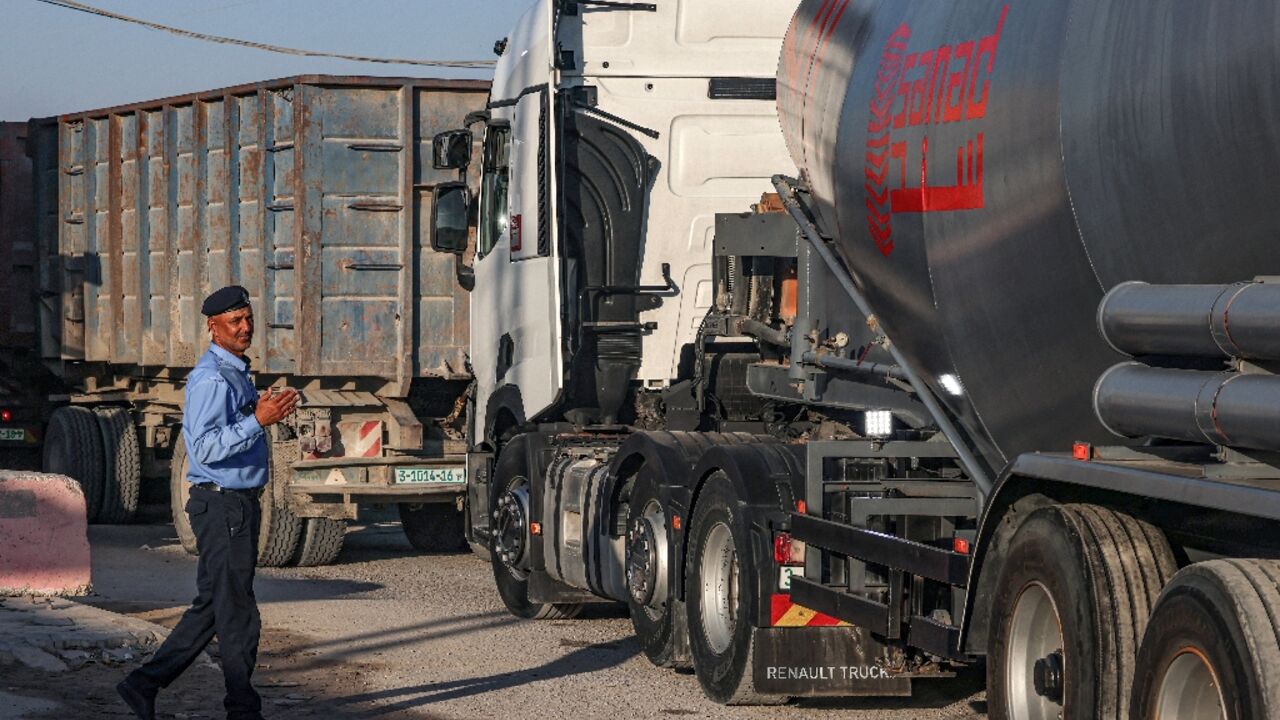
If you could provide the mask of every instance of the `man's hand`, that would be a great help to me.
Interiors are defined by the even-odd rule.
[[[288,388],[277,394],[273,386],[260,395],[254,414],[260,425],[266,427],[277,423],[294,412],[299,401],[299,395],[296,390]]]

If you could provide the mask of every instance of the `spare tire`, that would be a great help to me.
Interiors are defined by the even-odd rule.
[[[78,406],[69,406],[57,409],[50,419],[44,441],[42,465],[44,472],[65,475],[80,483],[85,499],[88,522],[95,522],[102,506],[104,476],[102,440],[94,414],[86,408]]]

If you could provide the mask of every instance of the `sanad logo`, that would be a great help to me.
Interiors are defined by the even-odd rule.
[[[929,149],[928,126],[984,119],[989,98],[990,78],[1008,8],[1007,4],[1002,10],[993,35],[906,55],[912,29],[904,22],[887,39],[874,82],[867,133],[865,184],[868,228],[878,248],[886,257],[893,251],[892,216],[896,214],[980,209],[984,206],[983,183],[983,134],[979,132],[956,150],[955,183],[950,185],[931,185],[928,173]],[[925,127],[918,145],[893,135],[907,127]]]

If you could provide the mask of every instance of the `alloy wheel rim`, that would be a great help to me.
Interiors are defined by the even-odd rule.
[[[731,531],[727,524],[718,521],[709,531],[701,555],[702,580],[701,599],[703,634],[712,651],[718,654],[724,653],[730,646],[738,620],[737,614],[738,610],[740,571]]]
[[[495,555],[516,579],[525,579],[527,575],[527,550],[530,530],[528,520],[528,496],[527,483],[518,480],[498,498],[498,507],[493,510],[493,531]]]
[[[627,585],[633,601],[644,609],[645,613],[653,620],[659,619],[666,610],[668,590],[667,571],[667,544],[665,515],[660,504],[651,500],[643,508],[640,516],[634,519],[629,529],[626,557]]]
[[[1064,641],[1060,616],[1053,597],[1042,583],[1034,580],[1023,587],[1015,601],[1010,620],[1009,642],[1005,657],[1007,704],[1011,720],[1058,720],[1064,716],[1067,679],[1070,668],[1065,662],[1063,653]]]
[[[1207,657],[1197,648],[1187,647],[1180,650],[1165,668],[1160,681],[1156,716],[1156,720],[1221,720],[1225,718],[1225,704],[1216,672]]]

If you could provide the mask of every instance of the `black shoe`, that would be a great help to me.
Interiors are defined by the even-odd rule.
[[[126,679],[117,684],[116,688],[119,695],[140,720],[155,720],[155,692],[147,693],[137,688]]]

